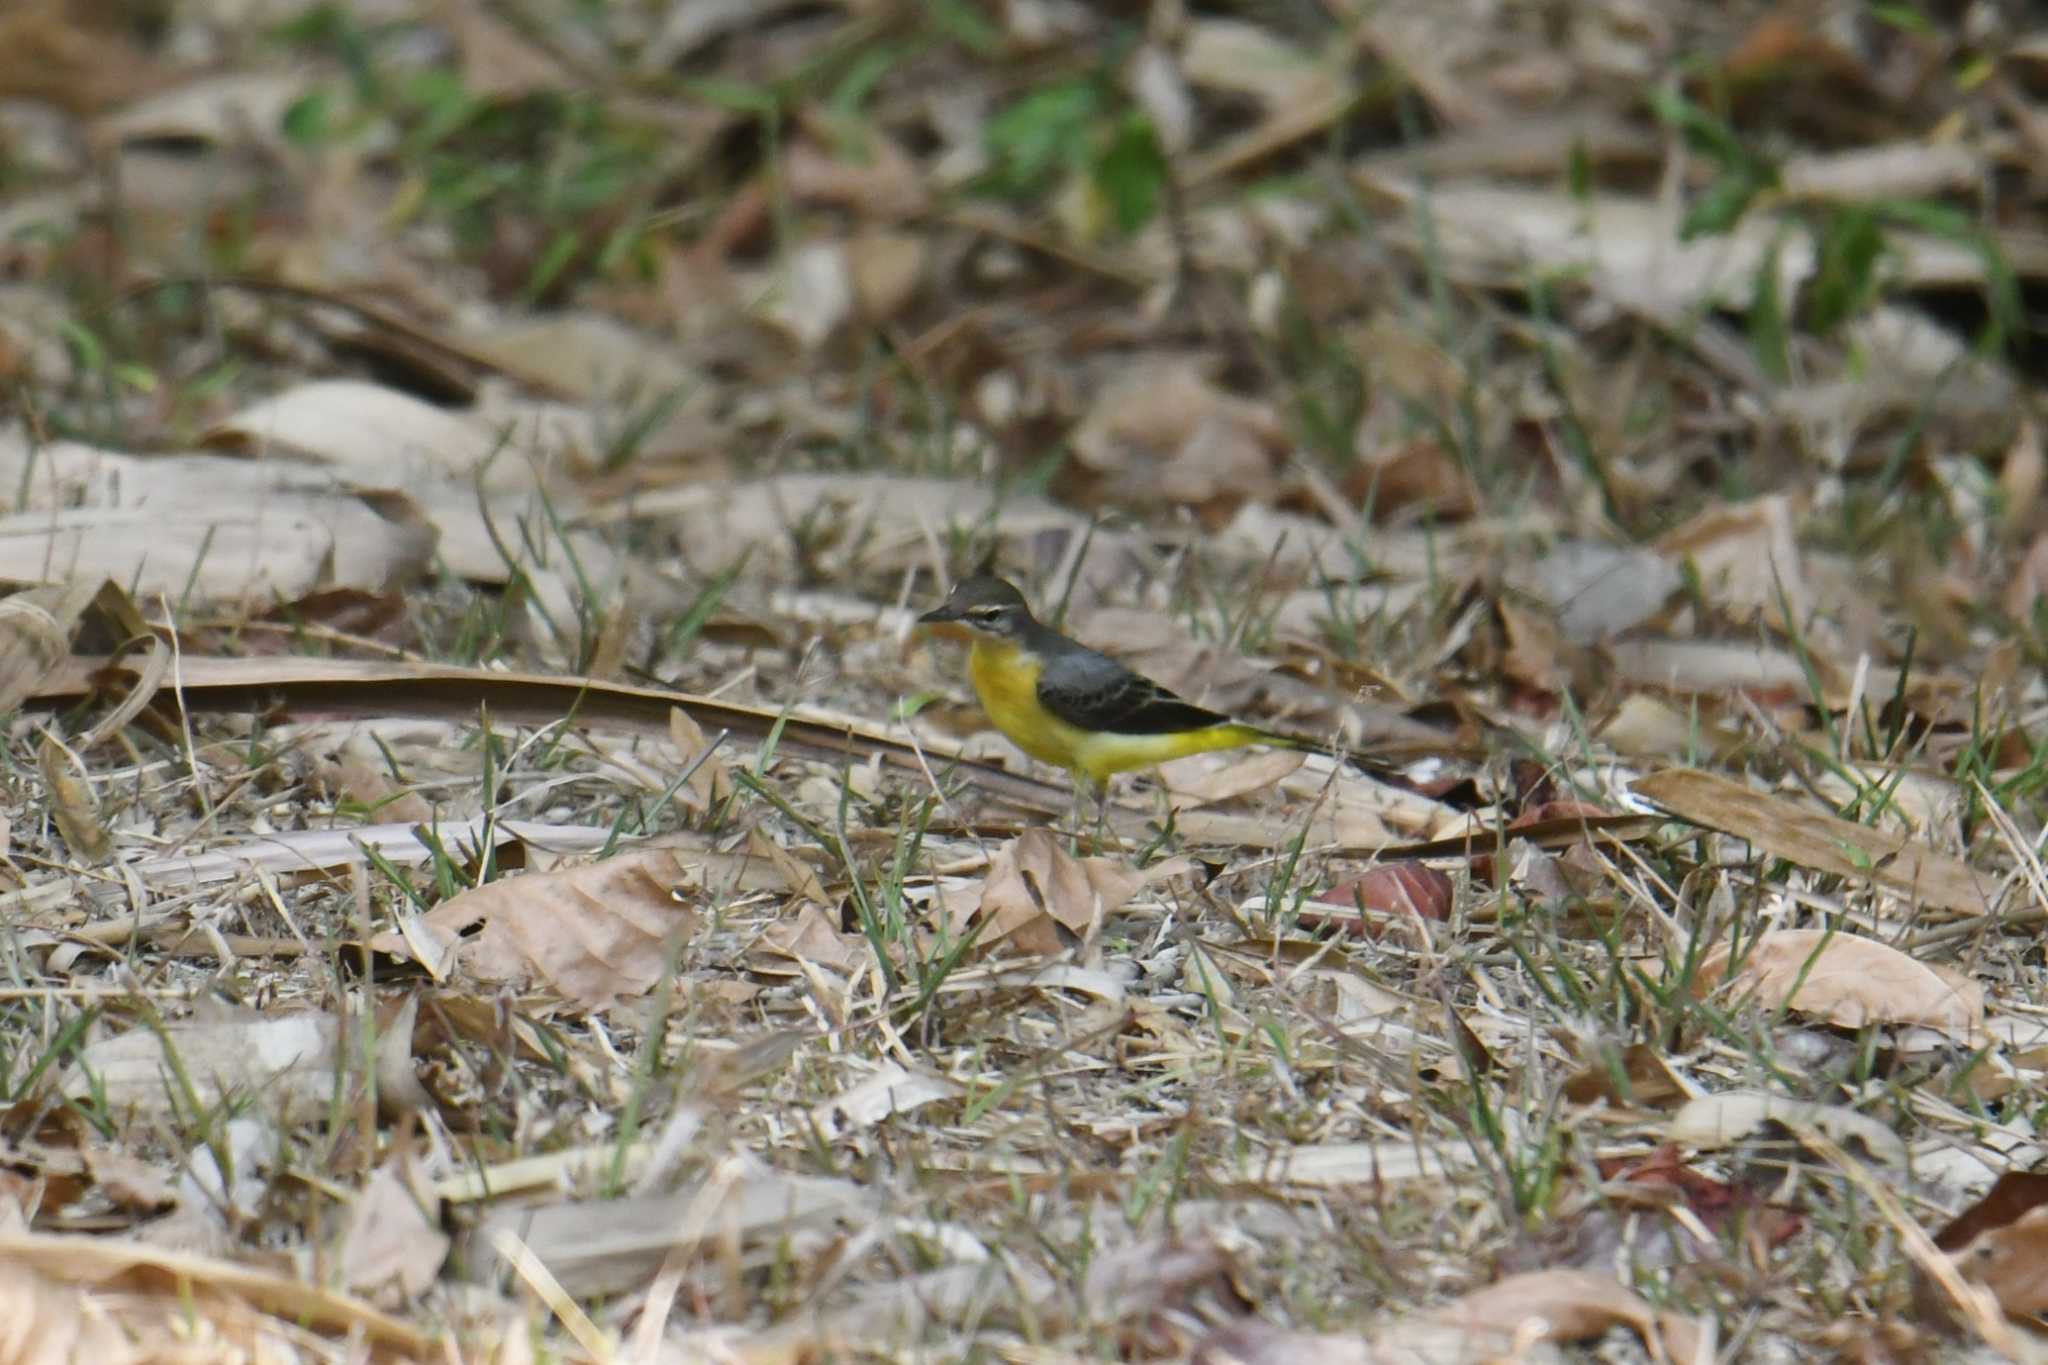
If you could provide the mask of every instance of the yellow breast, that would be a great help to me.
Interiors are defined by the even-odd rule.
[[[1155,764],[1189,754],[1259,742],[1264,738],[1252,727],[1231,723],[1166,734],[1127,734],[1083,730],[1049,713],[1038,700],[1037,689],[1042,661],[1008,641],[977,638],[969,657],[969,676],[988,717],[1009,740],[1030,756],[1102,783],[1114,773]]]
[[[987,716],[1008,739],[1034,758],[1068,769],[1075,768],[1085,734],[1048,713],[1037,699],[1036,687],[1042,667],[1040,660],[1008,640],[976,639],[969,658],[969,676]]]

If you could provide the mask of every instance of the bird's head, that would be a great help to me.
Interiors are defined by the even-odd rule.
[[[926,624],[959,623],[979,634],[1006,639],[1016,638],[1032,618],[1028,605],[1019,590],[1007,581],[989,574],[976,574],[957,583],[943,604],[919,617],[919,621]]]

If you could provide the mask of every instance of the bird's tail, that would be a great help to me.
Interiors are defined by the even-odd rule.
[[[1373,773],[1391,775],[1401,773],[1401,765],[1391,760],[1342,745],[1298,735],[1256,727],[1245,726],[1255,737],[1252,742],[1295,751],[1326,756]]]

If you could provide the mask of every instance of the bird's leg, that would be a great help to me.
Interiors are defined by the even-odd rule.
[[[1093,835],[1091,852],[1098,854],[1102,852],[1104,845],[1109,787],[1107,780],[1089,783],[1095,799],[1096,817]],[[1121,840],[1119,840],[1119,852],[1121,852]]]
[[[1080,854],[1100,851],[1102,832],[1106,817],[1107,783],[1097,781],[1083,770],[1077,768],[1070,771],[1074,800],[1070,815],[1070,826],[1073,836],[1075,853]],[[1096,813],[1092,844],[1084,844],[1083,834],[1085,810],[1092,794]]]

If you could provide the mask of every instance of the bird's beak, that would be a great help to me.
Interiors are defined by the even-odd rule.
[[[918,622],[922,624],[936,624],[956,622],[962,619],[961,612],[949,602],[918,616]]]

